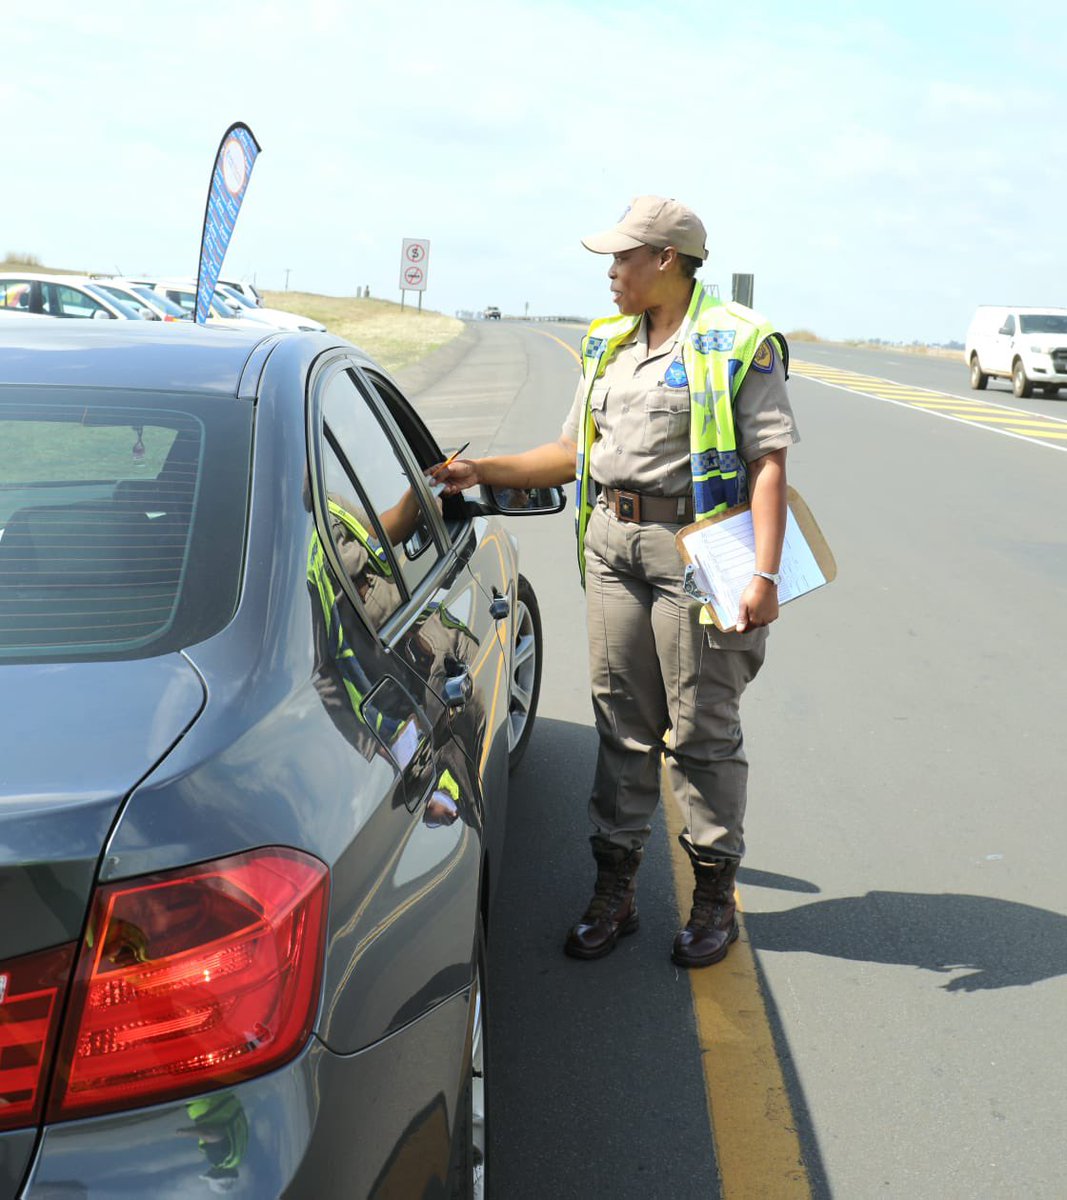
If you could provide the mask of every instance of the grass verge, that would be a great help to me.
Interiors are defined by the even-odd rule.
[[[459,334],[465,328],[460,320],[429,310],[421,312],[407,304],[402,312],[399,305],[390,301],[327,296],[302,292],[264,292],[264,303],[268,306],[300,313],[323,323],[333,333],[358,345],[387,370],[394,372],[412,364]]]

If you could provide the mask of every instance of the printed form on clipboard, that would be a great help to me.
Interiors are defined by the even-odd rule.
[[[741,595],[752,579],[755,567],[755,545],[750,505],[743,505],[704,521],[685,527],[676,535],[676,544],[686,564],[685,591],[696,600],[704,602],[714,622],[721,630],[736,628]],[[807,506],[794,489],[789,487],[786,528],[781,560],[778,593],[779,604],[783,605],[832,581],[836,575],[836,563]]]

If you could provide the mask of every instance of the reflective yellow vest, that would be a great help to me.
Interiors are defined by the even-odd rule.
[[[740,304],[722,301],[696,283],[683,327],[686,333],[681,352],[690,394],[690,443],[695,517],[698,521],[747,500],[747,472],[737,453],[733,401],[764,339],[774,337],[784,364],[789,362],[785,339],[763,316]],[[579,424],[576,469],[576,525],[579,566],[584,587],[585,576],[584,540],[589,517],[596,502],[596,490],[589,471],[590,450],[598,432],[589,411],[593,383],[601,377],[622,343],[627,340],[640,323],[641,315],[621,315],[593,322],[581,345],[585,399]]]

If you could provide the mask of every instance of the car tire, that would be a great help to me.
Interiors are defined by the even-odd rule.
[[[488,1121],[487,1116],[488,1082],[488,1049],[486,996],[487,990],[487,960],[484,927],[479,918],[475,943],[475,970],[472,982],[468,1031],[464,1060],[465,1080],[459,1099],[453,1146],[453,1164],[449,1200],[487,1200],[489,1175]]]
[[[1026,374],[1023,362],[1019,358],[1013,363],[1012,374],[1012,390],[1015,397],[1020,398],[1026,398],[1032,395],[1032,384]]]
[[[524,756],[532,732],[536,714],[542,673],[543,647],[542,623],[536,596],[528,580],[521,574],[518,579],[516,607],[513,625],[513,639],[508,718],[509,770],[514,772]]]
[[[979,359],[977,354],[972,354],[970,365],[970,387],[974,390],[985,390],[989,380],[989,375],[982,371]]]

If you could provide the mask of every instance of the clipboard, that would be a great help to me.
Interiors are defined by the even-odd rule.
[[[676,546],[685,566],[684,589],[695,602],[703,604],[702,621],[724,631],[735,629],[737,605],[742,591],[751,579],[755,566],[754,538],[750,504],[746,503],[681,529],[675,536]],[[826,585],[836,579],[837,569],[835,559],[807,504],[793,487],[787,487],[787,523],[780,570],[779,603],[783,605]]]

